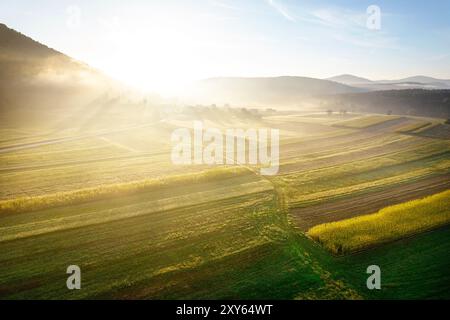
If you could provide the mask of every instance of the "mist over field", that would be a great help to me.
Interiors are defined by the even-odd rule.
[[[166,4],[135,1],[129,6],[96,2],[82,6],[46,2],[46,13],[30,2],[5,9],[0,17],[0,300],[59,299],[229,299],[312,300],[373,299],[450,299],[450,206],[450,76],[445,33],[434,31],[427,38],[421,34],[433,20],[433,30],[448,30],[448,21],[440,14],[450,7],[446,1],[436,1],[417,22],[414,39],[400,32],[422,8],[415,0],[407,13],[402,11],[407,2],[392,4],[380,1],[382,25],[371,20],[379,17],[371,4],[309,3],[301,1],[202,1],[188,4],[173,0]],[[382,274],[370,287],[371,269]],[[66,19],[56,17],[61,11]]]

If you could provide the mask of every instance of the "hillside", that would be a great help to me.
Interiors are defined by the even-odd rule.
[[[0,24],[0,118],[8,122],[7,124],[16,123],[48,121],[48,116],[57,117],[72,109],[89,102],[111,88],[114,84],[108,78],[92,68],[38,42],[16,31],[9,28],[5,24]]]

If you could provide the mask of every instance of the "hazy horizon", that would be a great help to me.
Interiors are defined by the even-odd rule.
[[[192,81],[214,77],[238,76],[243,77],[302,76],[322,79],[342,74],[350,74],[375,80],[397,79],[418,75],[423,75],[443,79],[450,79],[450,38],[450,26],[446,14],[450,9],[450,4],[445,1],[435,1],[432,7],[418,2],[360,1],[316,2],[281,0],[252,1],[244,3],[232,0],[223,0],[147,2],[136,0],[125,5],[118,2],[104,1],[94,3],[65,1],[37,3],[29,1],[14,2],[4,1],[0,5],[0,20],[12,28],[132,86],[159,91],[173,92]],[[369,16],[366,9],[371,5],[377,5],[381,11],[380,29],[371,30],[365,25]]]

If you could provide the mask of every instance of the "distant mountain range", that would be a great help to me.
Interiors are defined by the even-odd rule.
[[[339,83],[348,85],[362,89],[365,89],[369,91],[384,90],[418,89],[450,89],[450,80],[440,79],[424,76],[416,76],[395,80],[383,80],[375,81],[353,75],[346,74],[325,79]]]
[[[366,84],[374,82],[370,80],[365,78],[359,77],[352,75],[348,74],[344,74],[342,75],[335,76],[333,77],[325,79],[328,80],[340,83],[349,85],[360,84]]]
[[[397,80],[374,81],[364,78],[347,74],[325,79],[319,79],[303,77],[234,78],[214,78],[201,81],[195,86],[197,102],[207,104],[212,103],[216,104],[227,103],[235,105],[310,108],[322,104],[334,109],[358,110],[365,112],[391,112],[399,114],[407,114],[420,116],[445,117],[450,117],[450,80],[437,79],[423,76],[418,76]]]

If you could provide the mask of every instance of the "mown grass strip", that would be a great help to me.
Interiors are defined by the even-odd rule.
[[[416,131],[429,126],[433,124],[431,122],[423,121],[419,121],[417,122],[403,126],[396,130],[396,132],[401,133],[407,133],[416,132]]]
[[[401,117],[397,116],[373,115],[370,115],[368,116],[364,116],[359,118],[347,120],[336,123],[334,124],[336,125],[351,128],[355,128],[360,129],[365,128],[383,123],[390,120],[398,119]]]
[[[309,229],[308,234],[311,238],[320,243],[327,249],[335,254],[342,254],[357,251],[383,243],[400,239],[421,232],[442,226],[450,222],[450,189],[446,191],[427,197],[384,208],[376,213],[335,222],[322,224]]]
[[[55,207],[111,198],[118,196],[128,195],[146,191],[156,190],[156,189],[175,185],[184,184],[188,185],[194,183],[206,182],[235,176],[239,175],[252,174],[248,169],[241,167],[232,168],[226,167],[224,168],[216,168],[197,173],[170,176],[162,178],[148,179],[123,183],[113,184],[65,192],[61,192],[39,196],[23,197],[7,200],[0,201],[0,214],[9,213],[17,213],[35,211]]]

